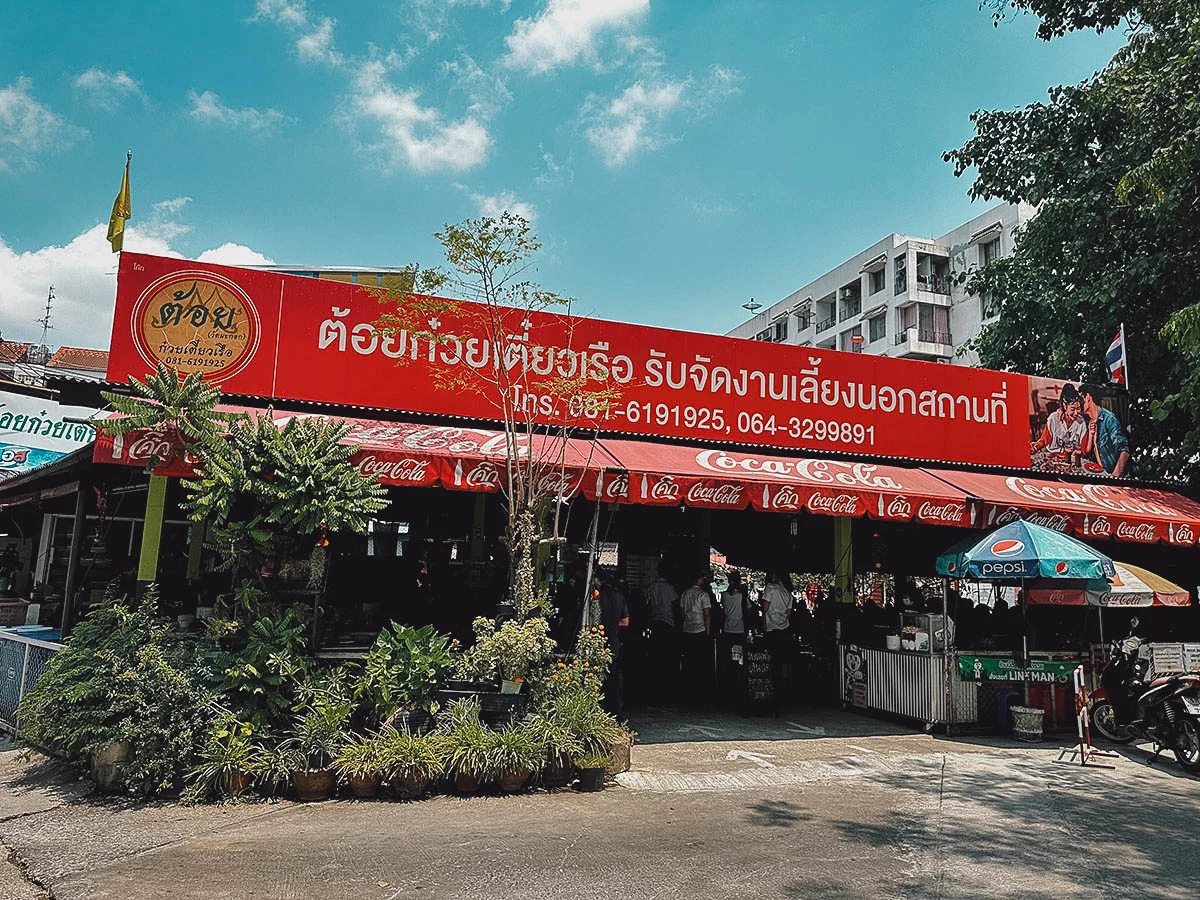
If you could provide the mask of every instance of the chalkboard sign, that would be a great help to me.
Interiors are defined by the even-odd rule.
[[[773,657],[772,651],[768,648],[747,646],[744,654],[746,698],[747,704],[753,709],[775,709],[776,703]]]

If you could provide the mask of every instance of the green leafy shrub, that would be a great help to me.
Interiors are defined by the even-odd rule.
[[[479,719],[480,707],[478,700],[471,698],[465,698],[449,704],[446,726],[440,737],[446,773],[452,777],[465,776],[474,778],[481,783],[492,780],[496,777],[490,752],[493,732]]]
[[[417,628],[393,624],[383,630],[370,649],[364,661],[362,675],[356,688],[356,694],[369,700],[378,721],[387,720],[399,710],[431,710],[435,707],[434,697],[441,680],[453,661],[452,643],[450,637],[439,633],[430,625]]]
[[[503,778],[508,776],[540,772],[547,764],[547,749],[533,730],[524,725],[516,725],[491,733],[487,739],[488,770],[493,778]]]
[[[205,799],[215,795],[230,796],[235,793],[232,783],[236,777],[243,775],[253,777],[260,765],[263,748],[261,742],[256,738],[253,726],[248,723],[238,721],[228,714],[215,721],[210,727],[207,741],[199,754],[198,765],[188,773],[189,787],[189,799]]]
[[[443,774],[446,764],[447,750],[441,737],[416,735],[385,726],[380,732],[381,745],[380,756],[385,779],[392,782],[410,779],[431,780]]]
[[[195,640],[179,634],[168,622],[156,615],[157,590],[152,587],[137,606],[110,595],[89,613],[62,650],[53,656],[47,671],[22,701],[18,713],[22,735],[28,741],[70,759],[80,760],[99,747],[112,742],[129,741],[134,748],[124,775],[126,786],[137,793],[153,795],[180,790],[185,774],[194,767],[207,740],[213,714],[211,686],[212,675]]]
[[[479,617],[472,622],[476,643],[463,654],[460,669],[462,674],[481,683],[492,682],[500,678],[513,681],[527,678],[534,667],[545,662],[554,651],[556,644],[550,636],[548,623],[545,618],[535,617],[523,621],[509,620],[498,626],[494,619]]]
[[[261,618],[248,625],[246,647],[237,653],[227,653],[218,658],[222,674],[217,690],[225,696],[230,707],[238,718],[251,723],[258,731],[281,730],[287,727],[298,700],[298,687],[309,672],[309,663],[306,655],[308,627],[302,611],[294,606],[284,612],[282,616]]]
[[[387,736],[380,732],[363,735],[352,734],[344,741],[334,761],[334,766],[340,774],[348,778],[365,778],[383,775],[386,765],[386,752],[388,741]]]

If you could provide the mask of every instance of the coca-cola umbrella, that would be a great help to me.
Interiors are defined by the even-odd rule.
[[[1112,607],[1188,606],[1190,600],[1189,591],[1156,573],[1127,563],[1115,562],[1116,575],[1106,581],[1088,581],[1079,586],[1067,585],[1050,581],[1033,582],[1029,585],[1028,603],[1035,604]]]

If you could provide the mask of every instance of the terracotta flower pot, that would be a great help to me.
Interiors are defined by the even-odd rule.
[[[623,735],[611,744],[610,756],[611,760],[606,773],[613,776],[630,770],[631,764],[631,742],[628,735]]]
[[[347,779],[353,796],[358,799],[372,799],[376,797],[380,788],[382,780],[381,776],[377,774],[370,775],[350,775]]]
[[[128,742],[113,742],[104,745],[92,752],[90,762],[91,779],[101,791],[115,791],[120,789],[124,770],[132,753],[132,745]]]
[[[389,792],[396,798],[402,800],[416,800],[423,796],[428,790],[431,780],[423,775],[410,774],[392,779],[389,783]]]
[[[252,780],[250,773],[240,770],[236,770],[230,773],[228,787],[228,792],[229,796],[239,796],[246,793],[251,788]]]
[[[292,772],[292,780],[295,787],[298,799],[303,802],[310,802],[326,800],[330,797],[336,783],[336,775],[331,769],[310,771],[304,770],[296,770]]]
[[[506,793],[514,793],[523,790],[526,786],[532,774],[530,770],[524,770],[502,777],[499,782],[501,790]]]
[[[606,769],[602,767],[597,768],[579,768],[579,775],[578,790],[585,792],[594,792],[603,790],[606,774]]]
[[[471,795],[477,793],[480,787],[478,779],[473,776],[465,774],[456,775],[455,782],[455,787],[458,793],[465,795]]]

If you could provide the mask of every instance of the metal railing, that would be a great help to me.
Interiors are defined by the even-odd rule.
[[[18,735],[17,711],[21,700],[45,673],[54,654],[63,648],[61,644],[42,641],[14,634],[0,632],[0,728]]]
[[[917,275],[917,290],[947,295],[951,293],[950,281],[948,277],[935,275]]]
[[[816,331],[819,332],[832,328],[837,323],[836,314],[832,314],[827,318],[817,321]]]
[[[898,346],[913,340],[928,343],[933,343],[949,345],[953,342],[950,334],[912,326],[897,333],[894,344]]]
[[[844,321],[855,316],[861,315],[862,310],[861,299],[856,303],[848,305],[840,312],[839,321]]]

